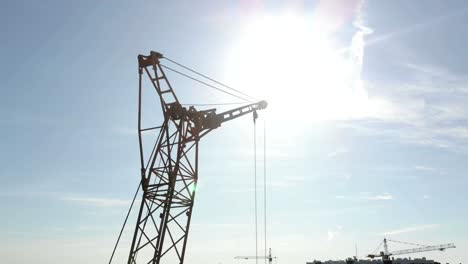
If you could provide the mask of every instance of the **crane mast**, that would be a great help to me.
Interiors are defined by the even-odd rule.
[[[186,248],[198,178],[198,163],[199,141],[206,134],[219,127],[222,123],[256,111],[267,107],[267,103],[262,101],[217,114],[215,109],[199,111],[194,106],[187,108],[182,106],[170,84],[159,60],[164,58],[162,54],[152,51],[149,56],[138,55],[139,69],[139,95],[138,132],[140,152],[142,197],[127,264],[146,263],[161,264],[172,263],[183,264],[186,252]],[[143,127],[143,102],[142,97],[143,75],[147,76],[159,99],[164,117],[161,126]],[[155,139],[153,148],[147,149],[143,141],[143,134],[151,131]]]

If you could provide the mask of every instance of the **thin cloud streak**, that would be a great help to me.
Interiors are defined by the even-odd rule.
[[[339,156],[345,154],[349,152],[347,148],[341,147],[343,148],[338,148],[338,149],[327,154],[328,159],[329,158],[333,158],[337,156]]]
[[[336,199],[355,200],[363,200],[378,201],[393,200],[394,198],[392,194],[386,193],[374,195],[371,194],[366,192],[362,192],[358,196],[354,196],[336,195],[335,197]]]
[[[392,195],[388,193],[385,193],[381,195],[368,196],[362,197],[362,199],[378,201],[379,200],[393,200],[393,196]]]
[[[382,235],[386,236],[391,235],[396,235],[405,233],[421,231],[429,229],[432,229],[440,227],[440,225],[438,224],[429,224],[427,225],[422,225],[410,227],[394,230],[378,233],[378,235]]]
[[[127,200],[115,199],[104,198],[86,197],[64,197],[60,200],[66,201],[73,202],[86,205],[89,205],[101,207],[111,207],[126,206],[130,205],[131,201]]]
[[[334,228],[335,229],[329,230],[327,231],[327,235],[328,241],[330,241],[334,239],[335,237],[339,235],[343,227],[340,225],[339,225]]]
[[[381,35],[368,40],[365,44],[365,47],[383,42],[395,37],[410,33],[442,22],[448,19],[453,18],[457,16],[464,15],[468,10],[468,8],[464,8],[448,14],[443,15],[411,25],[407,26],[407,27],[400,30]],[[337,52],[346,52],[348,49],[342,49]],[[370,33],[373,33],[373,30],[369,28]]]

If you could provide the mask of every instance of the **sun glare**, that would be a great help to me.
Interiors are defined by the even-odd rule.
[[[350,39],[349,49],[344,52],[339,52],[335,43],[329,38],[329,34],[320,30],[318,23],[314,23],[313,18],[288,14],[289,15],[264,16],[253,19],[247,23],[238,40],[233,44],[228,61],[228,80],[233,80],[236,86],[240,87],[257,97],[269,101],[269,113],[276,115],[290,115],[292,110],[302,118],[317,121],[336,119],[345,119],[363,116],[377,110],[374,102],[370,101],[361,81],[361,64],[362,54],[349,54],[363,49],[363,47],[351,47],[353,42],[363,46],[363,35],[358,36],[358,42]]]

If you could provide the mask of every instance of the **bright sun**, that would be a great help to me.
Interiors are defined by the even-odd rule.
[[[292,111],[284,111],[288,109],[300,114],[301,118],[317,121],[336,119],[347,119],[370,115],[381,107],[377,103],[369,100],[367,93],[362,84],[361,77],[361,66],[363,46],[363,35],[357,31],[347,52],[340,52],[336,50],[336,46],[327,36],[326,32],[321,32],[319,28],[311,23],[309,17],[290,15],[265,16],[253,19],[247,23],[238,41],[233,44],[228,61],[228,80],[233,80],[236,87],[240,87],[256,97],[269,101],[269,112],[275,115],[290,115]]]

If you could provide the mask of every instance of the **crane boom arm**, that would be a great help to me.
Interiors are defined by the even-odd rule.
[[[233,259],[268,259],[271,257],[267,256],[237,256]]]
[[[233,258],[236,259],[242,259],[246,260],[251,259],[268,259],[270,264],[272,263],[273,258],[277,259],[275,258],[277,257],[272,257],[271,252],[271,247],[269,250],[269,255],[267,256],[237,256]]]
[[[206,119],[206,127],[212,129],[219,127],[222,123],[235,119],[244,115],[264,109],[268,106],[266,101],[260,101],[258,102],[247,105],[233,109],[217,114],[208,115]]]
[[[260,102],[250,104],[245,106],[234,109],[218,114],[217,115],[217,116],[221,123],[224,122],[229,121],[236,118],[249,113],[259,110],[265,109],[267,106],[267,102],[265,101],[258,101]]]
[[[256,103],[253,103],[217,114],[215,109],[211,109],[198,111],[193,106],[187,109],[177,102],[168,104],[167,109],[168,109],[167,113],[170,118],[174,120],[178,120],[183,119],[193,123],[195,129],[191,130],[192,134],[189,138],[189,140],[195,140],[200,138],[217,128],[221,126],[222,123],[232,120],[250,113],[254,113],[254,122],[257,116],[256,111],[259,110],[265,109],[268,105],[266,101],[260,101]]]
[[[396,255],[407,254],[423,252],[430,251],[440,250],[442,251],[449,248],[455,248],[455,245],[452,243],[448,243],[450,244],[445,244],[433,246],[428,246],[417,248],[403,250],[395,251],[391,252],[390,255]]]

